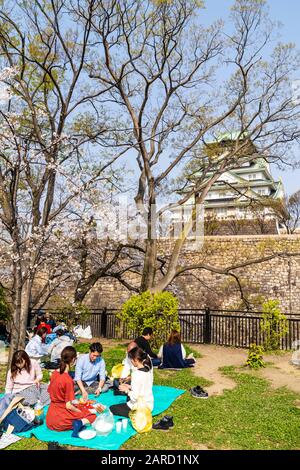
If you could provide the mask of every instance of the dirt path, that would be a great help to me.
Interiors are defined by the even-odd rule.
[[[210,396],[214,396],[221,395],[225,389],[230,390],[234,389],[236,385],[234,381],[222,374],[219,369],[225,366],[234,366],[239,367],[245,364],[247,356],[247,350],[234,348],[228,348],[220,346],[210,345],[192,345],[193,349],[201,353],[202,357],[198,359],[195,367],[193,370],[196,375],[203,377],[213,382],[213,386],[205,387]],[[265,361],[272,363],[265,368],[255,372],[258,376],[267,379],[273,388],[286,387],[295,392],[300,394],[300,369],[290,364],[291,356],[291,352],[274,355],[268,355],[264,356]]]
[[[196,365],[192,371],[197,375],[203,377],[213,382],[214,384],[205,388],[209,395],[212,396],[221,395],[225,389],[231,389],[235,388],[236,384],[233,380],[223,375],[218,369],[225,366],[241,366],[246,362],[247,353],[245,350],[241,349],[226,348],[212,345],[192,345],[193,349],[201,353],[201,358],[197,359]]]
[[[295,392],[300,394],[300,368],[294,366],[290,363],[291,357],[291,353],[289,352],[282,355],[269,355],[264,358],[268,362],[272,362],[274,365],[266,367],[267,368],[261,370],[259,373],[262,377],[267,379],[271,382],[271,386],[274,388],[287,387],[291,390]]]

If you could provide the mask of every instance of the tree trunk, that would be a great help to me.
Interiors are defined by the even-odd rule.
[[[26,332],[27,326],[30,307],[30,303],[32,286],[32,279],[29,279],[25,284],[23,289],[22,290],[22,304],[21,308],[20,325],[19,345],[20,349],[25,347]]]
[[[156,226],[157,222],[156,201],[155,191],[154,184],[154,180],[151,176],[149,183],[149,200],[148,209],[147,232],[146,249],[144,261],[142,277],[141,284],[141,293],[151,289],[154,286],[156,274],[157,248],[157,239]]]
[[[150,239],[146,241],[146,250],[143,269],[141,285],[141,291],[144,292],[148,290],[151,290],[154,284],[156,271],[157,247],[157,239]]]
[[[10,325],[10,348],[9,353],[8,366],[10,366],[11,360],[13,355],[16,350],[18,350],[20,331],[21,306],[22,302],[22,281],[21,264],[19,260],[18,260],[13,263],[13,280],[14,278],[13,287],[13,308],[12,319]]]
[[[204,203],[206,197],[210,189],[213,185],[218,179],[220,175],[219,171],[212,177],[206,185],[205,188],[195,195],[195,205],[193,209],[192,213],[188,221],[183,224],[183,228],[181,232],[180,237],[176,240],[168,265],[167,271],[164,276],[155,282],[155,278],[149,290],[154,293],[160,292],[165,290],[172,282],[176,276],[177,272],[178,261],[180,257],[181,251],[191,231],[194,227],[197,220],[198,213],[197,212],[197,205],[199,206]]]
[[[16,294],[16,298],[12,317],[11,328],[11,338],[9,356],[8,365],[8,369],[10,366],[13,354],[18,350],[26,348],[25,347],[26,331],[29,312],[30,304],[30,300],[32,285],[32,280],[30,279],[25,282],[23,286],[22,285],[21,275],[18,270],[16,277],[16,287],[17,285]]]

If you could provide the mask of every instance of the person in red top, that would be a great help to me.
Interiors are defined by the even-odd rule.
[[[75,364],[76,358],[76,351],[73,347],[69,346],[62,351],[61,356],[60,369],[54,372],[53,372],[48,390],[51,401],[46,418],[46,423],[49,429],[57,431],[64,431],[73,429],[72,437],[78,437],[79,431],[83,429],[85,424],[93,423],[97,416],[86,409],[80,409],[73,405],[72,402],[75,398],[73,381],[69,373],[70,367]]]
[[[52,332],[51,325],[47,323],[47,320],[45,316],[42,316],[40,319],[40,321],[37,327],[37,328],[36,332],[37,331],[43,327],[45,327],[47,330],[47,334],[50,334]]]

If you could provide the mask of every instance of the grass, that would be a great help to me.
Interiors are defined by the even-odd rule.
[[[48,444],[49,443],[40,441],[35,438],[25,439],[23,437],[23,439],[8,447],[4,450],[12,451],[17,450],[48,450]]]
[[[168,431],[153,431],[149,433],[137,435],[126,442],[122,448],[128,450],[148,449],[189,450],[198,449],[204,446],[210,449],[261,449],[270,450],[274,449],[291,450],[300,449],[300,410],[294,405],[299,396],[285,388],[277,389],[272,389],[267,381],[259,377],[256,372],[246,373],[233,367],[222,368],[222,373],[234,380],[237,384],[236,388],[230,391],[225,391],[223,395],[218,397],[212,397],[207,400],[198,400],[194,398],[187,392],[176,400],[170,408],[165,413],[173,415],[175,426]],[[155,384],[172,386],[178,388],[187,389],[198,384],[205,388],[209,383],[206,379],[195,377],[190,369],[179,371],[162,371],[154,370]],[[114,342],[112,349],[106,350],[104,355],[109,373],[112,366],[121,361],[124,356],[124,346]],[[48,445],[33,438],[23,440],[9,447],[9,449],[46,449]],[[75,346],[83,352],[88,345],[81,344]],[[0,369],[0,378],[4,374]],[[154,422],[161,417],[154,417]],[[190,354],[191,349],[187,348]]]
[[[245,374],[236,372],[234,367],[221,369],[223,373],[237,382],[237,387],[231,391],[225,391],[222,396],[209,398],[208,400],[196,400],[188,392],[177,399],[168,411],[174,417],[175,427],[166,432],[153,431],[147,434],[138,435],[126,442],[123,449],[172,449],[199,449],[203,445],[211,449],[241,449],[245,450],[262,449],[269,450],[274,449],[291,450],[300,449],[300,411],[294,404],[297,395],[285,389],[271,390],[267,381],[259,378],[254,374]],[[196,382],[205,386],[205,380],[197,380],[190,375],[191,371],[187,370],[182,374],[160,377],[161,372],[156,373],[156,383],[178,387],[182,387],[185,379],[185,387]]]

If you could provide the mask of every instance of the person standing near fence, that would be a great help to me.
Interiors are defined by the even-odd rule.
[[[51,325],[47,323],[47,319],[45,315],[44,315],[40,317],[40,321],[38,325],[37,326],[37,332],[42,328],[46,328],[47,332],[47,334],[50,334],[52,331]]]
[[[45,315],[46,323],[47,324],[50,326],[52,331],[53,331],[56,326],[56,322],[51,314],[47,312]]]

